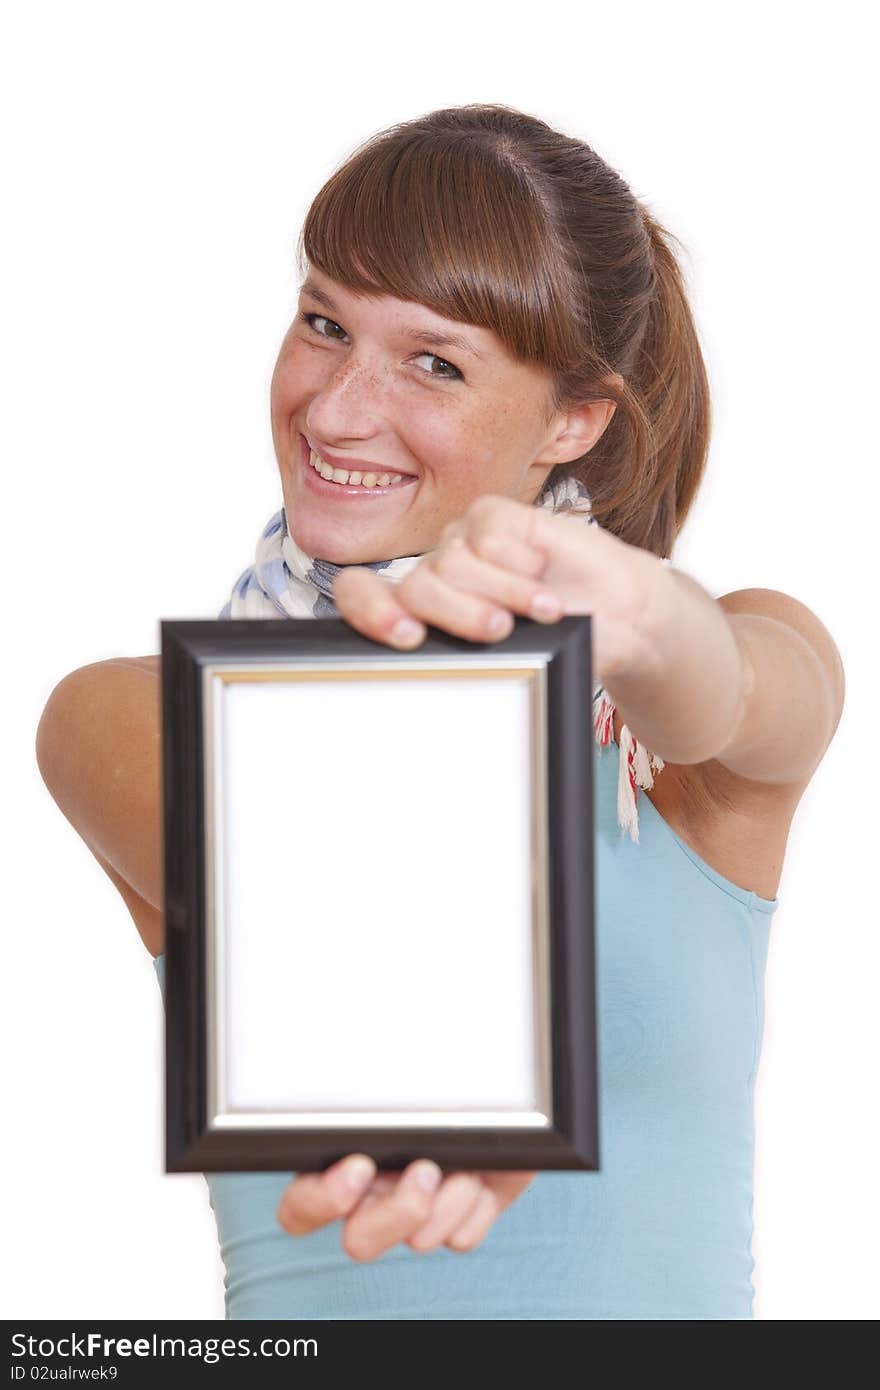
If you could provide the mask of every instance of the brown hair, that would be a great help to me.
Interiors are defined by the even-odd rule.
[[[709,384],[681,272],[670,245],[673,239],[635,197],[623,179],[583,142],[558,132],[536,117],[499,104],[477,104],[438,110],[380,131],[361,144],[324,184],[308,211],[298,245],[299,256],[356,293],[385,294],[423,304],[448,318],[493,330],[515,358],[545,365],[553,375],[552,410],[605,398],[617,404],[610,422],[588,453],[553,470],[548,482],[571,473],[587,486],[596,520],[627,542],[667,557],[688,513],[705,467],[710,431]],[[608,378],[620,374],[623,387]]]

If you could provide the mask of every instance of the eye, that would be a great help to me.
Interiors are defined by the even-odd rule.
[[[299,319],[307,325],[311,331],[320,336],[334,340],[345,339],[347,336],[339,324],[325,316],[315,312],[300,312]],[[424,369],[424,374],[438,379],[453,380],[464,380],[463,373],[452,363],[430,352],[426,352],[420,355],[414,360],[418,361],[424,358],[439,364],[439,370]]]
[[[463,379],[463,375],[459,369],[449,361],[431,353],[421,353],[417,361],[423,358],[427,358],[438,363],[444,368],[448,368],[449,372],[437,372],[429,370],[426,374],[432,376],[439,377],[450,380]]]
[[[325,324],[329,325],[331,329],[338,329],[340,334],[344,337],[346,336],[340,325],[334,321],[320,314],[313,312],[302,312],[300,317],[312,330],[320,336],[333,338],[337,335],[331,332],[326,332],[321,328],[316,325],[321,324]]]

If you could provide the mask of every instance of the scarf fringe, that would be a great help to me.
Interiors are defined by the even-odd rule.
[[[664,769],[665,761],[648,750],[634,738],[626,724],[622,724],[620,734],[617,808],[619,825],[623,832],[628,832],[635,843],[639,843],[637,796],[639,787],[650,791],[654,786],[654,774]],[[613,718],[616,708],[601,688],[599,693],[594,697],[593,712],[594,729],[598,743],[603,748],[613,741]]]

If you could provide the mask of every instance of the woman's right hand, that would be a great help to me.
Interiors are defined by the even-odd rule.
[[[526,1188],[535,1172],[503,1171],[484,1172],[460,1171],[445,1175],[433,1160],[417,1159],[401,1172],[378,1171],[374,1160],[363,1154],[348,1155],[323,1172],[298,1174],[285,1190],[277,1211],[278,1222],[291,1235],[304,1235],[334,1221],[343,1220],[342,1246],[358,1262],[372,1259],[402,1240],[415,1251],[427,1251],[443,1244],[456,1251],[469,1251],[481,1242],[498,1215]]]

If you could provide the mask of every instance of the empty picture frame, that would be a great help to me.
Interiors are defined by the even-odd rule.
[[[386,1170],[429,1156],[445,1169],[599,1169],[594,921],[591,619],[578,615],[548,626],[519,618],[507,640],[482,646],[432,628],[419,650],[403,653],[375,643],[338,618],[161,621],[165,926],[166,1171],[316,1170],[352,1152],[367,1152]]]

